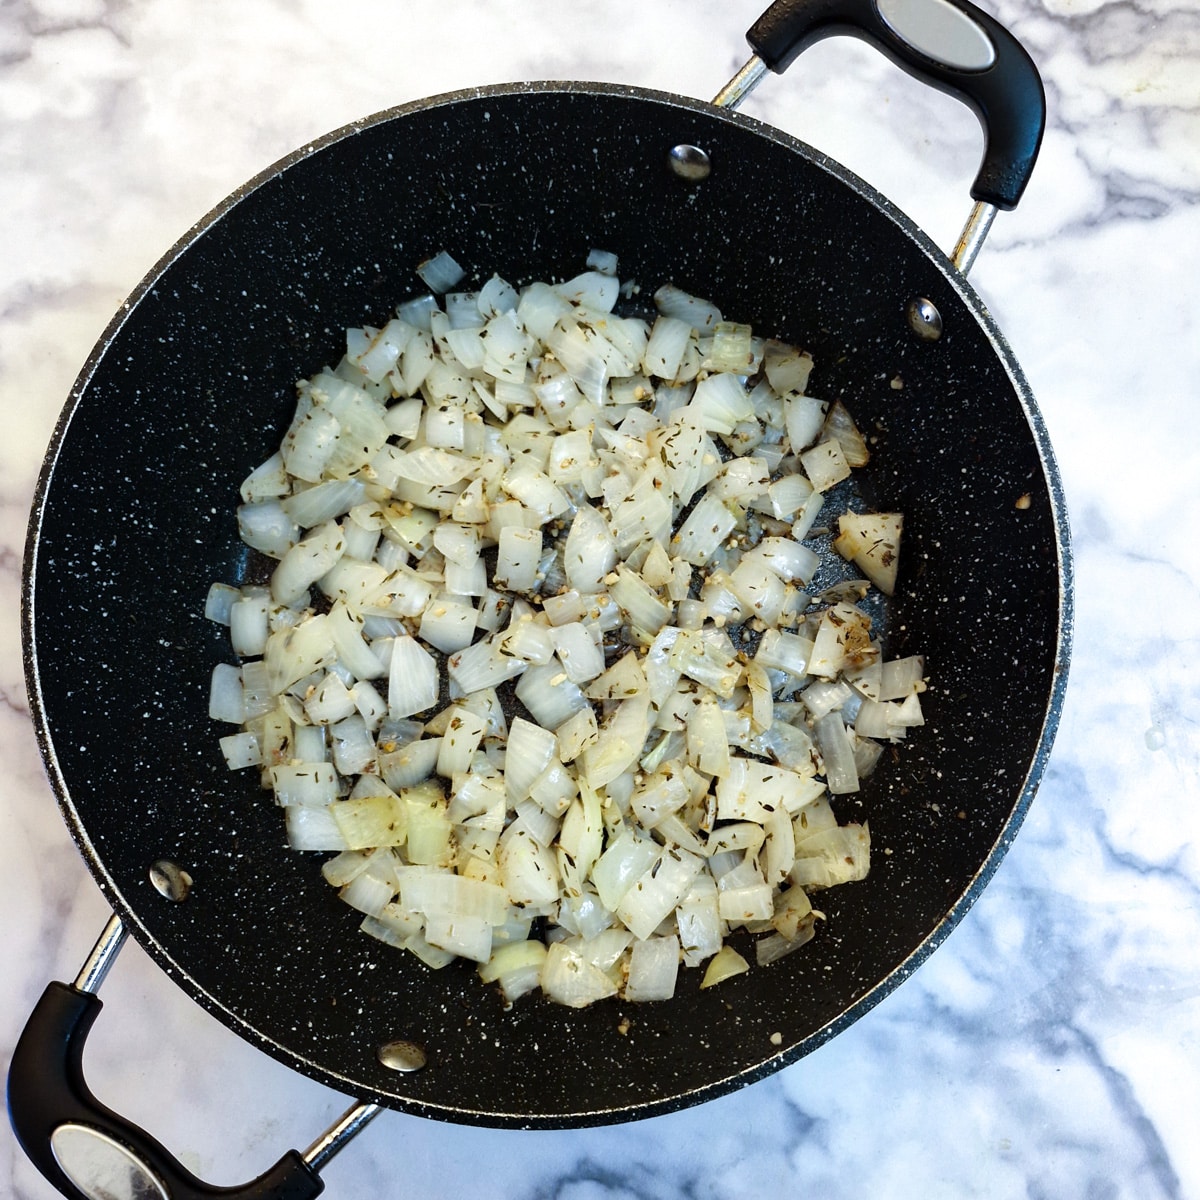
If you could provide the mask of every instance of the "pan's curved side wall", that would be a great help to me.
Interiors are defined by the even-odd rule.
[[[706,106],[626,89],[575,86],[500,89],[413,106],[337,134],[264,175],[172,252],[133,298],[86,370],[54,444],[32,519],[26,621],[29,688],[51,777],[91,869],[141,941],[191,994],[264,1049],[321,1080],[411,1111],[454,1120],[533,1126],[623,1120],[710,1098],[797,1058],[881,998],[939,938],[991,871],[1033,792],[1056,717],[1067,627],[1065,520],[1052,461],[1030,397],[990,321],[938,252],[875,194],[794,142]],[[878,854],[870,879],[827,896],[828,925],[806,951],[702,994],[690,977],[673,1003],[632,1009],[627,1034],[617,1032],[624,1010],[605,1004],[577,1013],[530,1001],[507,1013],[464,963],[437,973],[356,933],[354,915],[336,901],[310,857],[285,852],[279,814],[248,777],[226,773],[206,711],[209,673],[225,654],[221,632],[201,615],[210,582],[240,582],[248,569],[233,519],[239,481],[277,445],[297,380],[340,356],[345,325],[382,322],[397,301],[421,289],[414,264],[446,248],[482,283],[495,270],[515,283],[574,274],[594,246],[617,253],[623,275],[651,288],[666,280],[715,299],[730,316],[813,349],[815,393],[844,399],[876,442],[863,490],[867,503],[904,510],[908,524],[902,586],[887,620],[890,654],[925,653],[934,678],[925,727],[841,814],[869,820]],[[148,884],[147,867],[159,856],[182,862],[197,883],[187,904],[167,905]],[[397,1036],[427,1044],[432,1066],[403,1078],[378,1066],[375,1046]],[[911,295],[930,296],[946,316],[947,334],[932,347],[911,339],[902,312]],[[704,145],[715,167],[702,186],[687,185],[666,170],[666,150],[680,141]]]

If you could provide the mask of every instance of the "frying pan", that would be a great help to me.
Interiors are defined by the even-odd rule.
[[[1036,69],[1008,32],[963,0],[782,0],[748,34],[756,55],[712,104],[626,86],[538,83],[462,92],[383,112],[298,151],[233,194],[163,258],[116,316],[82,371],[57,427],[37,489],[27,545],[24,620],[27,680],[45,765],[70,829],[116,915],[73,985],[50,984],[17,1047],[9,1073],[10,1118],[26,1152],[66,1196],[102,1195],[102,1174],[153,1195],[316,1195],[321,1164],[382,1106],[455,1122],[538,1128],[629,1121],[707,1100],[792,1063],[853,1022],[906,977],[944,939],[990,878],[1032,800],[1059,717],[1070,637],[1071,563],[1060,482],[1038,410],[1011,352],[965,276],[994,212],[1018,201],[1040,144],[1045,104]],[[576,1012],[528,996],[508,1011],[465,962],[437,972],[361,935],[310,857],[285,850],[280,816],[251,780],[225,770],[207,714],[208,677],[228,651],[202,610],[210,582],[259,579],[263,566],[238,540],[233,514],[239,481],[279,443],[299,379],[340,356],[345,326],[380,323],[397,300],[422,289],[413,267],[443,248],[470,269],[469,287],[497,272],[514,283],[574,274],[594,246],[617,253],[623,278],[676,285],[714,300],[730,316],[813,351],[812,393],[844,400],[876,444],[858,486],[862,504],[906,513],[901,583],[880,616],[889,656],[924,653],[933,678],[924,727],[856,796],[839,801],[841,819],[869,820],[877,851],[868,880],[822,895],[829,920],[805,950],[704,992],[687,971],[672,1002],[633,1007],[607,1002]],[[128,931],[191,996],[251,1042],[302,1072],[360,1098],[339,1127],[243,1189],[210,1189],[90,1094],[81,1069],[82,1046],[101,1005],[95,990]],[[824,155],[733,110],[765,70],[782,71],[806,44],[836,31],[867,38],[912,74],[965,100],[979,115],[987,138],[970,219],[951,261],[883,197]]]

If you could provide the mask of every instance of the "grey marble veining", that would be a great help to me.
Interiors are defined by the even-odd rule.
[[[1039,169],[1018,211],[1000,216],[972,274],[1038,397],[1062,470],[1075,541],[1076,647],[1061,728],[1038,798],[994,880],[950,939],[896,993],[816,1053],[768,1080],[690,1111],[614,1128],[528,1134],[461,1128],[385,1112],[324,1172],[330,1196],[495,1197],[518,1200],[738,1200],[774,1196],[1151,1199],[1200,1195],[1195,1115],[1200,1109],[1200,798],[1198,516],[1200,317],[1200,7],[1192,3],[1005,2],[988,7],[1028,44],[1045,77],[1051,115]],[[5,1058],[45,981],[71,978],[108,916],[45,783],[24,693],[18,618],[22,548],[33,485],[58,412],[95,340],[142,275],[194,221],[268,163],[343,123],[400,102],[469,85],[533,78],[601,79],[709,97],[746,58],[742,34],[759,7],[702,0],[681,3],[418,2],[215,0],[198,13],[180,0],[16,0],[0,9],[0,716],[0,896],[9,966],[0,976],[0,1042]],[[106,1007],[89,1044],[88,1073],[102,1099],[141,1122],[211,1182],[232,1183],[261,1171],[288,1146],[306,1147],[349,1101],[256,1052],[182,994],[136,946],[128,947],[103,990]],[[975,118],[948,98],[927,93],[862,46],[827,43],[759,90],[745,108],[835,157],[876,185],[948,248],[964,219],[980,145]],[[21,1200],[50,1196],[6,1131],[0,1138],[0,1189]]]

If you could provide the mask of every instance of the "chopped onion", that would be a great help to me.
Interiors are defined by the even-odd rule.
[[[704,566],[709,562],[722,542],[732,531],[737,523],[737,516],[719,497],[707,493],[697,504],[673,540],[677,544],[679,557],[695,566]]]
[[[210,715],[237,730],[218,739],[228,769],[253,769],[284,812],[289,846],[335,854],[322,870],[370,936],[411,952],[433,970],[464,957],[512,1003],[538,986],[553,1001],[580,1007],[618,994],[635,1003],[671,998],[679,966],[705,966],[703,989],[750,968],[726,937],[753,938],[760,966],[792,953],[816,935],[809,890],[861,879],[870,867],[867,825],[839,825],[829,797],[857,791],[884,753],[923,725],[924,659],[884,660],[864,601],[870,587],[891,595],[899,585],[900,514],[847,512],[838,516],[834,549],[862,575],[806,595],[822,563],[808,535],[833,523],[826,495],[869,457],[868,443],[843,404],[807,396],[812,357],[723,316],[715,304],[670,285],[657,289],[653,324],[618,309],[636,286],[618,279],[616,256],[593,250],[585,270],[564,282],[515,286],[495,274],[477,291],[461,288],[466,272],[443,252],[417,268],[430,293],[403,302],[383,324],[346,330],[346,358],[297,385],[297,407],[278,450],[244,479],[236,519],[244,541],[269,560],[270,580],[209,589],[205,614],[228,630],[237,665],[220,664],[210,680]]]
[[[711,303],[689,294],[670,284],[660,287],[654,294],[654,301],[660,313],[686,321],[690,327],[701,332],[710,332],[722,318],[720,310]]]
[[[859,791],[860,784],[852,746],[841,714],[837,711],[828,713],[814,723],[815,742],[821,754],[829,792],[839,794]]]
[[[579,954],[561,943],[553,943],[549,947],[542,966],[539,980],[541,989],[550,999],[570,1007],[585,1007],[597,1001],[616,994],[617,988],[605,972],[591,964]]]
[[[700,986],[702,990],[717,985],[726,979],[749,970],[749,963],[730,945],[725,943],[709,962]]]
[[[554,659],[543,665],[530,667],[522,676],[515,689],[516,696],[544,729],[556,731],[563,723],[580,711],[589,707],[587,698],[576,684],[570,680],[559,660]]]
[[[436,702],[439,688],[437,664],[433,657],[411,637],[397,637],[393,642],[389,678],[388,711],[393,719],[412,715],[426,710]]]
[[[458,284],[465,276],[465,272],[447,252],[441,251],[432,257],[423,261],[416,269],[419,276],[432,291],[438,293],[447,292]]]
[[[692,326],[686,321],[673,316],[660,315],[653,325],[643,358],[644,369],[650,375],[670,380],[675,378],[678,373],[692,333]]]
[[[237,511],[239,533],[246,544],[273,558],[282,558],[295,545],[299,535],[299,527],[278,499],[268,498],[242,504]]]
[[[679,937],[671,934],[663,937],[652,937],[634,942],[630,952],[628,977],[623,992],[625,999],[635,1002],[669,1000],[674,994],[680,958]]]
[[[543,545],[541,530],[510,527],[501,530],[495,578],[498,587],[512,591],[521,592],[531,590],[535,583]]]

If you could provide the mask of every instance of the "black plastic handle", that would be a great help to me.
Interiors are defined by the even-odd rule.
[[[1046,102],[1040,74],[1026,50],[1006,28],[966,0],[883,0],[884,11],[879,0],[777,0],[747,33],[747,41],[767,67],[781,74],[804,49],[825,37],[846,34],[866,39],[911,76],[962,101],[976,113],[983,127],[985,146],[982,163],[971,190],[972,197],[1002,209],[1015,208],[1030,178],[1045,128]],[[977,48],[990,44],[990,62],[982,61]],[[954,45],[938,46],[941,33],[949,32]]]
[[[307,1200],[322,1193],[323,1181],[296,1150],[290,1151],[269,1170],[247,1185],[214,1188],[191,1174],[160,1143],[98,1102],[85,1082],[82,1067],[83,1045],[103,1004],[96,995],[58,982],[49,983],[25,1026],[12,1057],[8,1079],[8,1103],[11,1125],[24,1151],[46,1179],[71,1200],[88,1200],[88,1196],[61,1167],[52,1147],[51,1136],[65,1125],[83,1126],[115,1142],[136,1159],[171,1200]]]

